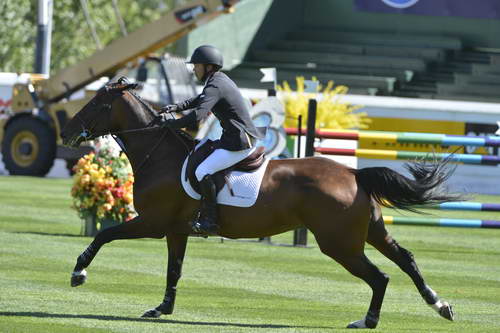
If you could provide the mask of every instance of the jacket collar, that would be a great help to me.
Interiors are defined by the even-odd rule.
[[[208,82],[217,72],[212,72],[214,73],[209,74],[204,81],[204,86],[206,86]]]

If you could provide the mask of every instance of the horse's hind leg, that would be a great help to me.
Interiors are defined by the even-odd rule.
[[[387,285],[389,281],[389,277],[378,269],[363,253],[354,253],[349,249],[345,249],[339,248],[338,243],[331,239],[323,239],[316,237],[319,245],[322,252],[335,260],[339,263],[353,275],[363,280],[369,285],[372,290],[372,296],[369,308],[366,317],[358,321],[350,323],[347,328],[375,328],[378,323],[381,309]]]
[[[429,287],[425,282],[415,261],[413,254],[401,246],[390,236],[385,228],[382,216],[378,216],[378,220],[370,222],[368,234],[367,242],[373,246],[385,256],[398,265],[412,280],[426,303],[430,306],[443,317],[451,321],[455,318],[451,305],[444,301],[440,300],[436,292]]]
[[[153,238],[160,238],[165,235],[146,226],[141,220],[139,216],[138,216],[130,221],[100,231],[96,236],[92,242],[83,253],[79,255],[71,277],[71,286],[74,287],[81,285],[86,281],[87,274],[85,268],[87,268],[103,245],[114,240],[121,239],[132,239],[148,237]]]

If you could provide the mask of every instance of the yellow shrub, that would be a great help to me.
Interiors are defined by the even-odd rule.
[[[322,98],[318,100],[317,109],[316,128],[341,129],[360,129],[367,128],[371,121],[364,112],[353,113],[361,107],[342,102],[341,99],[348,91],[347,87],[341,85],[334,87],[334,82],[330,80],[323,90],[321,85],[318,85],[318,92],[323,94]],[[277,90],[281,92],[283,96],[282,100],[284,104],[286,116],[284,126],[296,128],[298,116],[302,114],[302,127],[305,128],[307,123],[308,104],[310,98],[316,98],[316,94],[308,93],[304,92],[304,77],[296,77],[297,86],[297,90],[295,94],[286,80],[281,87],[278,85]],[[314,76],[311,80],[318,81]]]

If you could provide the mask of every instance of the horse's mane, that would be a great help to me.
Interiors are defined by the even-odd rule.
[[[150,109],[154,115],[158,115],[159,109],[158,107],[143,99],[140,95],[136,93],[135,89],[137,88],[137,84],[130,84],[130,86],[125,89],[127,91],[143,104],[146,107]],[[171,129],[175,136],[176,136],[182,140],[184,144],[188,145],[192,149],[198,142],[192,135],[181,129]]]

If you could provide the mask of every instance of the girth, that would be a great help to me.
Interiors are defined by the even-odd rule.
[[[230,185],[227,181],[227,175],[232,171],[250,172],[259,168],[265,160],[264,147],[257,147],[257,149],[250,155],[243,160],[228,168],[220,171],[212,175],[212,177],[216,185],[217,193],[223,188],[225,184],[228,184],[230,190],[233,195]],[[195,175],[195,172],[197,168],[212,152],[220,147],[220,141],[207,140],[204,144],[195,150],[192,150],[189,155],[187,164],[185,178],[190,181],[191,187],[200,194],[199,183]]]

